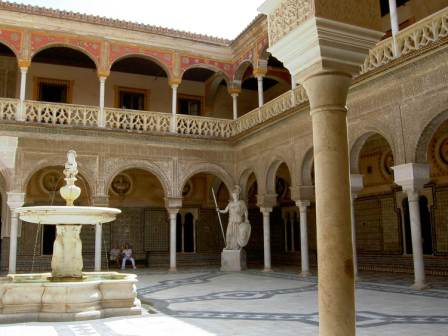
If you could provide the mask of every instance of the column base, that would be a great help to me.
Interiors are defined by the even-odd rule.
[[[273,272],[272,268],[266,268],[266,267],[261,271],[266,272]]]
[[[413,283],[415,284],[411,285],[411,288],[417,290],[423,290],[428,289],[431,287],[426,283]]]
[[[168,272],[173,273],[177,272],[177,268],[175,267],[170,267],[168,271]]]
[[[307,271],[302,271],[298,274],[302,277],[307,277],[311,276],[311,272]]]

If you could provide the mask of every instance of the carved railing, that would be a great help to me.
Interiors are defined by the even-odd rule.
[[[264,104],[261,108],[257,108],[245,114],[236,120],[234,125],[235,135],[252,128],[272,118],[273,118],[294,107],[302,104],[308,101],[308,99],[305,90],[302,86],[298,86],[292,91],[288,91],[276,98]]]
[[[260,109],[260,123],[275,117],[283,112],[288,110],[293,107],[293,103],[292,96],[290,92],[286,92],[272,100],[263,105]]]
[[[49,124],[83,126],[88,126],[93,127],[97,125],[99,107],[91,106],[68,104],[52,103],[33,101],[25,101],[25,121],[29,122]]]
[[[235,120],[235,135],[254,127],[260,123],[260,112],[259,108],[257,108],[247,113]]]
[[[106,128],[127,130],[134,131],[146,132],[165,133],[170,131],[171,114],[158,112],[142,111],[122,109],[112,108],[105,108]]]
[[[176,120],[177,125],[176,129],[178,134],[198,136],[208,137],[223,138],[228,138],[234,135],[234,121],[229,119],[224,119],[201,117],[197,116],[181,115],[177,115]]]
[[[423,48],[448,36],[448,7],[438,12],[399,32],[395,37],[396,43],[394,47],[394,39],[391,37],[380,42],[370,51],[362,67],[361,73],[365,73],[388,63],[397,57],[402,56]],[[396,52],[394,54],[394,48],[396,48]]]
[[[17,99],[2,98],[1,100],[0,98],[0,120],[12,120],[10,121],[16,120],[16,117],[19,106],[19,100]]]
[[[186,115],[176,115],[176,134],[211,138],[226,139],[250,129],[275,117],[297,105],[304,103],[307,99],[303,87],[299,86],[293,91],[289,91],[266,103],[261,109],[257,108],[244,115],[236,120],[212,118]],[[32,123],[89,127],[99,127],[99,107],[91,106],[33,101],[24,101],[25,122]],[[172,115],[168,113],[110,108],[104,108],[105,128],[139,132],[158,133],[170,133]],[[19,99],[0,98],[0,120],[15,120],[20,104]]]

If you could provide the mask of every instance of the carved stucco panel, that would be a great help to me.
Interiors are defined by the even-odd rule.
[[[281,39],[284,36],[299,25],[308,19],[313,16],[313,8],[311,0],[284,0],[280,5],[269,17],[269,38],[271,46]]]

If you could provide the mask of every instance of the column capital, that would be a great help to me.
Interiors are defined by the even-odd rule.
[[[424,185],[430,181],[430,168],[429,164],[407,163],[392,167],[394,174],[394,182],[402,188],[408,195],[412,192],[420,192],[424,187]]]
[[[165,206],[169,212],[170,208],[171,209],[178,211],[179,211],[180,208],[182,208],[182,197],[166,197],[165,200]]]
[[[26,194],[21,192],[7,192],[7,204],[11,211],[14,211],[15,209],[20,207],[23,206],[25,199]]]
[[[107,76],[108,78],[110,74],[110,70],[98,70],[97,73],[99,79],[103,79],[101,78],[107,79]]]
[[[277,194],[263,194],[261,195],[257,195],[257,205],[260,209],[263,208],[272,208],[276,206],[277,204]]]
[[[228,93],[232,96],[236,95],[237,96],[241,93],[241,89],[240,87],[232,86],[228,88]]]
[[[265,215],[269,215],[272,211],[273,210],[272,207],[260,207],[260,212],[261,212]]]
[[[168,85],[169,83],[170,87],[174,87],[177,88],[181,83],[182,79],[180,78],[171,78],[168,81]]]
[[[31,64],[31,60],[27,59],[19,59],[18,62],[18,67],[21,69],[25,69],[29,68],[30,64]]]
[[[352,197],[356,198],[359,192],[364,188],[363,179],[363,175],[361,174],[350,174],[350,185],[351,189]]]
[[[301,212],[304,211],[306,211],[307,207],[308,207],[312,204],[311,203],[309,200],[296,200],[295,202],[297,207],[298,207]]]
[[[267,68],[261,67],[255,67],[257,68],[253,68],[253,76],[259,78],[259,77],[263,77],[265,76],[267,72]]]

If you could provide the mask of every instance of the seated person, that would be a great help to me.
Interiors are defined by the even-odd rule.
[[[122,262],[121,269],[123,270],[125,269],[126,261],[129,260],[131,261],[133,269],[136,269],[134,257],[133,259],[132,254],[132,250],[127,243],[125,245],[122,252]]]
[[[110,261],[115,261],[118,268],[120,268],[120,267],[121,249],[119,248],[117,242],[116,244],[115,242],[110,251],[109,256]]]

